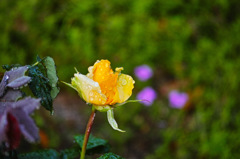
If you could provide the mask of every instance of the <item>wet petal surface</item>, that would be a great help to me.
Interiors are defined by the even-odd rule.
[[[97,105],[104,105],[107,99],[105,95],[103,93],[102,95],[101,89],[98,83],[94,81],[86,76],[79,73],[74,74],[74,76],[76,77],[72,78],[72,85],[78,92],[81,97],[88,103],[94,104]]]

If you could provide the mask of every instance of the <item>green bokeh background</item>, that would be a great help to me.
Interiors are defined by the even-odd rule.
[[[116,118],[121,128],[128,131],[124,133],[120,133],[111,129],[107,122],[105,114],[98,113],[93,135],[102,137],[110,142],[113,152],[130,159],[187,158],[240,158],[240,101],[239,97],[240,87],[240,13],[240,0],[220,0],[216,1],[202,0],[145,0],[120,0],[97,0],[93,1],[87,0],[0,0],[0,64],[10,64],[19,63],[23,65],[35,63],[36,55],[41,57],[50,56],[54,58],[60,80],[69,82],[74,72],[74,66],[82,73],[87,73],[87,68],[99,59],[110,59],[113,68],[120,66],[124,66],[124,72],[133,76],[137,82],[131,99],[135,99],[138,92],[146,86],[151,86],[157,91],[158,97],[152,106],[148,107],[138,103],[130,104],[116,110]],[[80,102],[81,108],[78,115],[83,117],[81,128],[65,130],[66,134],[59,132],[60,123],[48,114],[40,115],[36,112],[36,121],[49,138],[49,148],[65,148],[65,143],[72,143],[71,139],[65,139],[66,135],[83,132],[87,117],[91,109]],[[190,100],[184,109],[174,109],[169,106],[167,95],[172,88],[189,93]],[[146,82],[141,82],[133,74],[134,67],[147,63],[154,70],[154,76]],[[69,102],[73,100],[78,101],[74,91],[60,84],[62,94],[61,98],[68,96]],[[28,151],[35,149],[28,145]],[[49,127],[49,119],[54,126]],[[55,109],[58,110],[58,105],[54,105]],[[33,146],[40,148],[39,144]]]

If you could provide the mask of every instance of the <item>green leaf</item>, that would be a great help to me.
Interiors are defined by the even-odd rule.
[[[118,128],[118,125],[114,118],[114,114],[113,109],[111,109],[107,111],[107,116],[109,124],[113,127],[112,128],[116,130],[121,132],[125,132],[125,131]]]
[[[110,147],[107,141],[106,140],[94,137],[91,135],[90,134],[89,139],[87,144],[86,153],[89,154],[104,153],[109,152],[109,149]],[[75,136],[74,138],[77,144],[82,148],[84,137],[84,135],[77,135],[79,136]]]
[[[58,152],[52,149],[50,149],[48,150],[38,151],[29,153],[23,154],[18,155],[18,159],[60,159]]]
[[[13,68],[22,66],[19,64],[12,64],[10,65],[1,65],[3,66],[1,67],[7,71],[9,71]]]
[[[76,159],[79,155],[79,148],[77,145],[73,147],[68,149],[63,150],[59,152],[55,151],[57,150],[50,149],[38,151],[22,154],[20,154],[18,155],[18,159]]]
[[[29,83],[29,87],[32,91],[35,97],[41,98],[41,102],[42,106],[43,106],[48,110],[52,112],[53,108],[53,101],[51,95],[51,86],[49,85],[49,81],[46,77],[43,66],[40,64],[37,65],[29,68],[29,74],[27,74],[31,77],[32,81]]]
[[[29,85],[29,86],[33,93],[36,97],[41,98],[41,104],[48,110],[52,112],[53,108],[53,100],[57,95],[59,92],[58,82],[58,78],[57,74],[54,60],[50,57],[46,57],[42,59],[41,58],[37,56],[37,61],[33,66],[29,68],[29,75],[32,79],[32,81]]]
[[[54,58],[48,57],[47,57],[42,60],[44,61],[42,61],[44,66],[45,66],[47,73],[47,77],[49,81],[49,83],[52,89],[51,90],[51,97],[54,99],[57,95],[59,92],[59,87],[57,86],[58,82],[58,78],[56,70],[55,63],[53,59]]]
[[[111,152],[109,153],[107,153],[99,157],[98,159],[124,159],[124,158],[117,155]]]
[[[79,154],[80,150],[78,146],[76,146],[68,149],[66,149],[61,151],[60,154],[61,159],[74,159],[78,157],[80,153]]]

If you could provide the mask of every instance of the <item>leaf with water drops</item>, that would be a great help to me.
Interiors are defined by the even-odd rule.
[[[87,144],[86,153],[89,154],[104,153],[109,152],[109,145],[107,141],[103,139],[95,137],[91,135],[90,136]],[[84,135],[78,135],[74,137],[75,140],[78,145],[82,148],[83,143],[84,139]]]
[[[29,85],[29,87],[32,91],[32,92],[36,97],[41,98],[41,103],[43,107],[52,112],[53,108],[53,100],[51,96],[51,86],[49,85],[49,81],[46,77],[42,71],[44,71],[43,70],[39,68],[43,66],[39,64],[40,65],[34,66],[29,68],[29,74],[28,74],[32,79],[32,80]]]
[[[17,157],[20,159],[60,159],[59,155],[57,151],[52,149],[48,149],[48,150],[37,151],[29,153],[21,154]]]
[[[6,70],[7,71],[9,71],[13,68],[21,67],[21,65],[19,64],[13,64],[9,65],[2,65],[2,68]]]
[[[111,152],[109,153],[107,153],[99,157],[98,159],[124,159],[124,158],[115,154]]]
[[[54,60],[50,57],[46,57],[42,59],[39,57],[37,57],[37,61],[33,66],[29,68],[29,75],[32,79],[31,84],[30,82],[29,87],[33,93],[36,97],[41,98],[41,102],[42,106],[53,113],[53,100],[57,95],[59,92],[58,82],[58,78],[57,74]]]

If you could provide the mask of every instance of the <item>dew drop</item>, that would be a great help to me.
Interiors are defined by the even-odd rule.
[[[126,85],[127,84],[127,80],[125,79],[122,80],[122,85]]]
[[[6,82],[9,78],[9,76],[7,74],[4,80]]]
[[[90,66],[88,69],[89,73],[90,72],[93,70],[93,66]]]
[[[91,96],[90,101],[93,101],[93,98]]]
[[[92,96],[93,96],[93,92],[91,91],[89,95]]]

